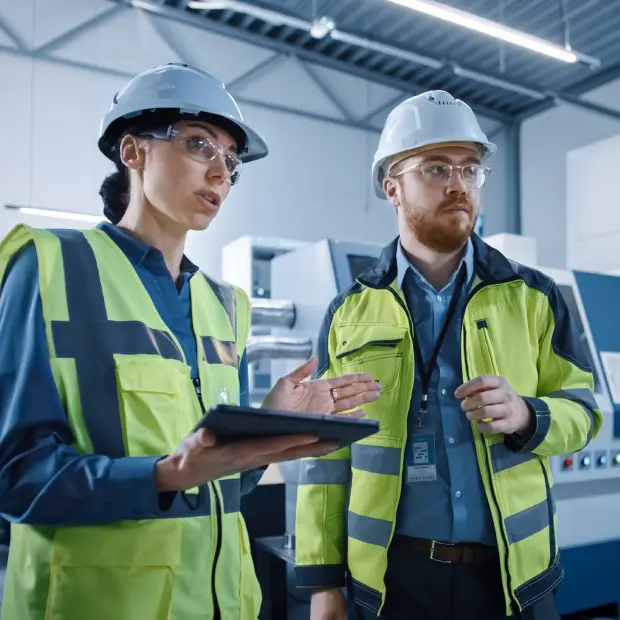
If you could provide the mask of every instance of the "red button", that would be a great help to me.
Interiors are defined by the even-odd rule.
[[[564,459],[564,467],[568,468],[573,466],[573,458],[569,457],[568,457]]]

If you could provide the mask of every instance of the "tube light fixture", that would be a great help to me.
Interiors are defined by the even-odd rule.
[[[387,0],[393,3],[478,32],[568,63],[582,62],[596,68],[600,66],[600,60],[563,47],[534,36],[462,10],[431,0]]]
[[[17,210],[23,214],[43,217],[47,217],[77,221],[82,221],[94,223],[100,223],[104,218],[100,216],[57,210],[19,206],[15,205],[5,205],[6,208]]]

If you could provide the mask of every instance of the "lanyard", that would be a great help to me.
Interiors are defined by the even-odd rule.
[[[422,427],[424,418],[427,412],[429,386],[433,371],[436,365],[437,359],[450,325],[455,313],[466,275],[466,270],[462,269],[453,295],[450,304],[444,324],[435,345],[433,352],[429,361],[428,366],[425,366],[417,337],[414,336],[414,351],[416,362],[420,370],[420,374],[422,383],[422,399],[419,414],[417,418],[417,426]]]

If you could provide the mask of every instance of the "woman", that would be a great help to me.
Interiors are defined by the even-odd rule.
[[[261,604],[245,527],[239,511],[240,495],[256,484],[264,465],[333,450],[309,437],[289,437],[220,447],[206,431],[191,432],[206,408],[220,401],[247,402],[247,367],[244,354],[250,321],[249,302],[243,291],[205,277],[182,253],[188,230],[206,230],[240,176],[242,165],[267,155],[265,141],[247,126],[225,86],[208,74],[185,65],[171,64],[138,75],[116,97],[102,123],[99,148],[118,167],[100,190],[109,222],[87,231],[48,231],[19,226],[0,245],[0,340],[5,351],[0,358],[0,514],[12,522],[12,538],[1,620],[157,620],[256,619]],[[316,367],[314,359],[279,381],[264,403],[265,407],[316,412],[342,412],[378,398],[379,386],[364,374],[301,383]]]

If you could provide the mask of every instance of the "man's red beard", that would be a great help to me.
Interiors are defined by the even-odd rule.
[[[403,213],[407,228],[414,234],[418,241],[431,250],[443,253],[455,251],[463,247],[474,230],[477,218],[474,207],[466,196],[447,199],[435,210],[428,212],[410,211],[403,208]],[[466,219],[463,212],[446,213],[447,210],[453,209],[457,206],[467,210],[468,217]]]

